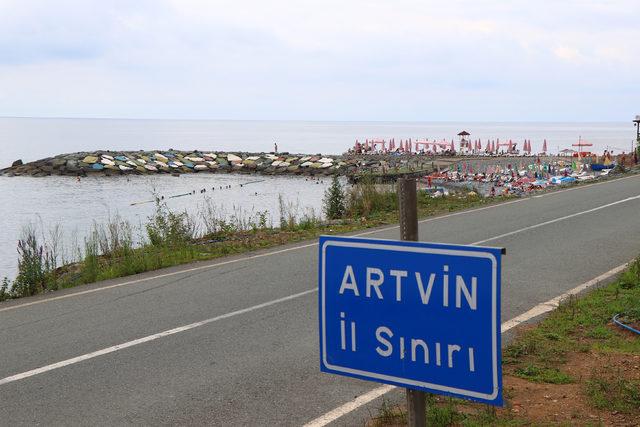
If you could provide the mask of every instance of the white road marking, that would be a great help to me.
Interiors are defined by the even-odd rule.
[[[318,287],[310,290],[285,297],[205,320],[144,337],[138,339],[83,355],[5,378],[0,381],[0,385],[26,378],[106,354],[158,339],[167,336],[186,331],[217,321],[249,312],[303,296],[317,291]],[[613,205],[640,198],[639,195],[598,207],[531,226],[473,243],[475,245],[553,223],[580,215],[599,210]],[[545,303],[539,305],[530,310],[531,313],[538,312],[543,313],[554,308],[561,299],[580,288],[591,286],[590,281],[579,287]],[[316,243],[285,249],[279,251],[256,255],[244,259],[258,258],[272,254],[285,252],[302,247],[316,246]],[[605,276],[609,276],[624,268],[625,264],[596,278],[591,282],[596,283]],[[209,265],[186,270],[191,271],[210,267]],[[239,261],[238,259],[216,264],[221,265]],[[161,277],[178,274],[175,272],[155,277]],[[508,322],[520,322],[519,317]],[[140,281],[149,279],[138,279]],[[428,220],[435,220],[434,217]],[[526,316],[528,312],[521,316]],[[398,228],[394,226],[389,228]],[[119,285],[111,285],[115,287]]]
[[[17,381],[40,374],[114,352],[148,342],[203,326],[217,321],[229,318],[254,311],[288,301],[317,292],[317,288],[302,292],[246,308],[238,310],[208,319],[175,328],[113,346],[55,363],[0,379],[0,386],[9,383]]]
[[[608,279],[624,270],[630,263],[624,263],[595,278],[588,281],[552,299],[537,305],[528,311],[501,324],[501,332],[503,333],[523,323],[553,310],[558,307],[561,302],[570,296],[578,294]],[[372,390],[360,396],[305,424],[304,427],[322,427],[361,407],[382,396],[397,387],[389,385],[383,385]]]
[[[396,388],[396,386],[388,385],[384,385],[357,397],[353,400],[344,404],[325,414],[304,425],[304,427],[315,427],[324,426],[334,421],[383,395]]]
[[[640,199],[640,195],[631,197],[603,205],[597,207],[561,217],[557,218],[533,225],[499,235],[472,243],[472,245],[477,245],[513,235],[548,225],[565,220],[590,213],[620,204],[635,200]]]
[[[243,261],[261,258],[315,246],[317,246],[317,242],[248,256],[217,263],[184,269],[178,271],[156,275],[115,284],[53,297],[34,300],[26,303],[8,306],[0,309],[0,313],[2,312],[60,300],[95,293],[125,286],[137,284],[151,280],[164,278],[186,273],[214,268]],[[526,201],[532,198],[528,197],[474,209],[466,210],[420,220],[420,224],[444,219],[457,216],[505,206]],[[634,178],[640,175],[632,175],[624,177],[565,189],[542,194],[533,197],[538,198],[551,196],[570,191],[580,190],[586,188]],[[398,225],[377,229],[359,233],[352,236],[356,237],[373,234],[395,229],[397,229]]]
[[[561,303],[566,298],[577,295],[590,288],[597,285],[602,282],[621,272],[628,267],[631,261],[630,261],[612,269],[568,291],[563,294],[545,302],[537,305],[528,311],[501,324],[501,332],[503,333],[515,327],[524,322],[556,309]]]

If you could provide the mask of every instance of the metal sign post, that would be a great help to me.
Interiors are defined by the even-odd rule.
[[[417,213],[417,191],[415,179],[399,178],[397,189],[399,208],[400,240],[419,241]],[[422,427],[426,426],[426,393],[422,391],[407,388],[406,392],[408,423],[409,427]]]

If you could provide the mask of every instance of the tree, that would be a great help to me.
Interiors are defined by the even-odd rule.
[[[325,191],[324,200],[324,209],[327,219],[337,219],[342,218],[346,210],[344,201],[345,195],[341,184],[337,176],[334,175],[330,187]]]

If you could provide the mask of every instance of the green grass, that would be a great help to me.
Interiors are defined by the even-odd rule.
[[[324,223],[312,213],[299,218],[294,215],[293,208],[280,201],[280,229],[267,224],[266,213],[260,211],[255,219],[232,216],[231,220],[221,217],[214,206],[207,206],[203,216],[207,232],[202,237],[196,237],[195,220],[184,213],[172,212],[158,200],[155,212],[142,227],[142,232],[148,236],[148,242],[136,248],[133,244],[133,227],[119,217],[113,218],[106,224],[95,224],[90,236],[85,240],[83,250],[76,249],[82,256],[81,260],[58,267],[50,261],[50,242],[38,242],[32,229],[27,234],[28,251],[19,274],[19,287],[0,286],[0,300],[28,296],[44,292],[86,284],[198,261],[210,260],[229,255],[242,253],[315,238],[323,234],[342,234],[364,229],[397,223],[398,219],[396,192],[388,190],[393,187],[376,185],[366,179],[345,192],[345,216],[336,222]],[[456,195],[434,199],[421,193],[418,198],[418,211],[421,218],[501,202],[504,198],[487,199],[476,196]]]
[[[625,313],[632,318],[639,319],[638,310],[640,306],[640,261],[635,260],[625,272],[621,274],[618,280],[608,286],[593,290],[584,298],[571,298],[563,303],[547,318],[535,328],[524,333],[515,341],[506,348],[504,360],[506,364],[536,363],[543,366],[565,363],[567,352],[578,351],[607,351],[640,354],[640,340],[628,340],[609,326],[612,317],[618,313]]]
[[[594,354],[632,360],[632,364],[637,364],[634,357],[640,354],[640,337],[633,337],[611,324],[611,318],[618,313],[625,313],[625,321],[640,322],[640,258],[634,261],[613,283],[593,290],[580,297],[572,297],[562,302],[560,306],[534,327],[523,329],[503,351],[503,362],[509,374],[532,382],[559,385],[573,383],[578,384],[585,403],[592,408],[609,412],[617,411],[640,420],[640,382],[629,376],[630,369],[625,368],[613,368],[605,363],[589,372],[580,373],[579,377],[574,378],[563,370],[570,357],[590,357]],[[471,426],[506,426],[531,425],[531,421],[514,415],[508,410],[511,397],[504,389],[507,410],[497,412],[492,408],[456,399],[429,396],[427,414],[429,425],[442,426],[454,425]]]
[[[514,370],[514,374],[519,377],[531,381],[540,383],[561,384],[567,384],[573,382],[573,378],[572,377],[556,368],[542,367],[531,364],[527,364],[526,366],[517,368]]]
[[[602,371],[594,372],[591,377],[585,384],[585,391],[592,405],[597,408],[625,413],[629,413],[640,410],[640,381],[634,381],[624,378],[624,372],[611,372],[605,367]]]

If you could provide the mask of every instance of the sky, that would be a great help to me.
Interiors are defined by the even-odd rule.
[[[640,111],[640,0],[503,1],[355,0],[290,1],[194,0],[0,0],[0,116],[153,118],[259,120],[372,120],[427,121],[450,120],[500,121],[629,121]]]

